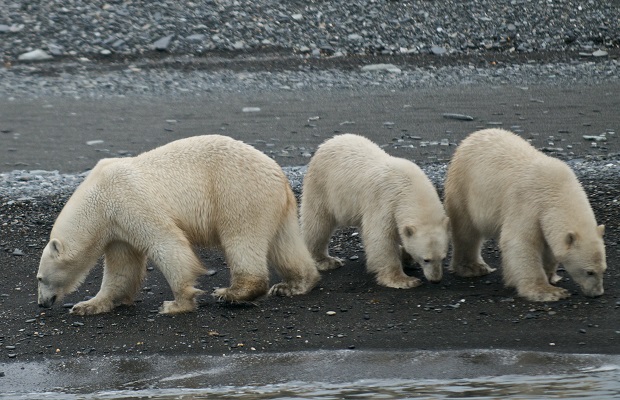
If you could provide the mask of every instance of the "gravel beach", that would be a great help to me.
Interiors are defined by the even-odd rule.
[[[620,3],[616,0],[594,2],[537,0],[487,1],[382,1],[368,0],[339,3],[324,1],[197,1],[193,2],[99,1],[56,1],[42,3],[0,2],[0,56],[5,64],[0,73],[3,88],[2,98],[57,95],[91,97],[128,95],[207,96],[211,93],[286,90],[326,90],[376,88],[395,89],[478,84],[597,84],[620,79],[618,60],[620,41]]]
[[[238,352],[280,352],[306,350],[385,350],[506,349],[599,354],[620,354],[619,154],[620,110],[620,1],[513,0],[509,1],[269,1],[54,1],[36,2],[0,1],[0,266],[0,390],[8,379],[12,362],[117,356],[227,354]],[[196,313],[170,317],[157,314],[158,305],[172,297],[164,278],[151,264],[137,305],[94,317],[72,316],[65,307],[97,292],[102,273],[100,264],[82,286],[55,308],[41,311],[36,304],[36,267],[55,218],[89,167],[100,157],[132,155],[175,137],[193,134],[202,125],[219,133],[238,132],[238,138],[253,143],[283,165],[298,195],[306,162],[318,143],[340,130],[372,135],[389,153],[417,160],[440,191],[450,153],[465,134],[483,126],[501,126],[524,135],[539,148],[568,162],[584,185],[599,222],[606,224],[608,268],[605,278],[606,295],[593,299],[584,297],[568,277],[559,283],[574,295],[557,303],[529,303],[503,286],[499,272],[475,280],[460,279],[448,274],[442,283],[404,291],[378,287],[364,269],[364,253],[356,229],[341,229],[331,243],[334,252],[348,261],[343,268],[323,274],[319,287],[304,297],[265,299],[250,305],[228,305],[204,296]],[[199,250],[202,259],[215,273],[199,281],[204,290],[227,285],[228,271],[220,252]],[[269,124],[259,118],[279,100],[295,118],[269,113]],[[488,264],[498,268],[501,255],[492,241],[483,251]],[[344,97],[375,110],[389,104],[380,117],[363,107],[346,108]],[[159,120],[143,131],[149,107]],[[195,105],[191,115],[174,109],[176,104]],[[315,115],[323,97],[331,109]],[[252,126],[261,125],[283,129],[254,132]],[[217,111],[210,115],[197,107],[204,102]],[[406,272],[421,277],[420,269],[411,265]],[[504,92],[517,102],[499,101]],[[209,115],[209,122],[196,118],[201,112]],[[462,107],[447,106],[457,97]],[[85,116],[85,120],[72,121],[72,114]],[[567,101],[556,109],[554,99]],[[74,165],[58,161],[75,158]],[[115,124],[128,131],[114,132]],[[82,129],[92,136],[74,133]]]
[[[153,50],[177,55],[200,56],[213,51],[279,51],[285,54],[324,56],[417,54],[451,55],[495,51],[499,52],[578,51],[588,55],[603,56],[602,52],[617,48],[620,43],[620,12],[618,1],[522,0],[500,1],[479,0],[469,1],[418,1],[356,0],[344,2],[319,1],[225,0],[210,0],[189,2],[112,0],[108,1],[58,0],[36,3],[10,1],[1,1],[0,33],[7,44],[0,53],[5,61],[28,58],[25,54],[39,50],[49,57],[88,58],[152,56]]]

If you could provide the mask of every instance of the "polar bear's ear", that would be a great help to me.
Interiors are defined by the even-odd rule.
[[[405,236],[408,237],[408,238],[413,236],[416,230],[414,226],[408,225],[409,226],[405,226],[403,231]]]
[[[51,252],[51,255],[55,257],[59,257],[63,251],[63,246],[61,241],[57,239],[51,239],[49,243],[49,247]]]
[[[565,241],[567,248],[571,248],[577,239],[577,234],[574,232],[569,232],[566,234]]]
[[[600,237],[602,238],[604,234],[605,230],[605,225],[600,225],[597,227],[597,231]]]

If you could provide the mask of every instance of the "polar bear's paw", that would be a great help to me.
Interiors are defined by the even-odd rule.
[[[216,288],[211,295],[220,301],[224,301],[233,303],[240,302],[251,302],[265,295],[268,289],[267,283],[266,281],[256,285],[231,287],[225,288]]]
[[[541,286],[534,289],[524,290],[519,290],[519,294],[526,299],[530,301],[537,302],[548,302],[557,301],[566,298],[570,296],[570,292],[565,289],[549,285],[547,286]]]
[[[97,300],[94,298],[89,300],[80,302],[76,304],[71,308],[70,313],[75,315],[79,315],[83,316],[88,315],[93,315],[108,312],[112,310],[115,306],[110,302],[104,302]]]
[[[271,287],[269,291],[269,295],[272,296],[290,297],[295,295],[299,295],[307,293],[312,287],[312,285],[309,290],[307,287],[302,287],[302,285],[296,285],[283,282],[275,284]]]
[[[554,272],[548,275],[549,281],[549,283],[554,284],[555,284],[561,281],[563,278],[556,273]]]
[[[325,258],[317,261],[317,269],[320,271],[324,271],[336,269],[342,267],[344,264],[344,260],[343,260],[339,258],[329,256]]]
[[[403,289],[407,289],[416,287],[421,285],[422,281],[417,278],[409,276],[403,273],[403,274],[398,276],[388,275],[377,275],[377,283],[380,285],[392,288]]]
[[[163,305],[159,309],[159,314],[176,314],[190,312],[194,311],[196,308],[196,303],[194,299],[190,300],[184,300],[164,301]]]
[[[451,266],[450,270],[460,277],[477,277],[487,275],[497,270],[489,266],[483,262],[481,263],[475,263],[463,264]]]

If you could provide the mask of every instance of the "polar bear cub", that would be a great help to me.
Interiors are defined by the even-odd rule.
[[[605,248],[603,240],[604,225],[597,226],[594,215],[584,191],[571,169],[562,161],[545,155],[513,133],[499,129],[487,129],[473,133],[461,142],[450,163],[445,184],[445,207],[451,221],[453,237],[453,255],[450,269],[458,275],[468,277],[485,275],[493,271],[481,258],[480,247],[485,238],[498,238],[502,256],[502,271],[506,285],[517,289],[518,294],[531,301],[555,301],[569,296],[568,290],[550,285],[560,279],[555,272],[560,262],[587,296],[603,295],[603,275],[606,269]]]
[[[333,231],[338,227],[358,225],[365,248],[368,271],[375,274],[377,282],[381,285],[396,288],[409,288],[419,286],[421,281],[404,273],[401,262],[401,248],[420,264],[427,279],[433,283],[442,279],[442,263],[447,254],[449,241],[449,222],[435,188],[428,178],[417,165],[407,160],[390,156],[370,140],[356,134],[342,134],[334,137],[321,144],[309,164],[303,185],[303,193],[300,211],[303,237],[320,271],[343,266],[343,260],[328,255],[328,244]]]
[[[132,158],[106,159],[100,161],[71,197],[57,218],[41,258],[38,273],[38,302],[40,306],[48,307],[79,286],[100,256],[104,254],[103,278],[100,290],[92,299],[75,304],[70,312],[81,315],[96,314],[110,311],[119,304],[131,304],[145,276],[147,257],[161,270],[173,291],[175,301],[166,301],[160,309],[161,313],[179,313],[195,310],[196,296],[203,292],[195,287],[196,278],[205,272],[191,245],[216,246],[223,249],[231,273],[231,287],[216,289],[214,296],[230,301],[252,300],[267,293],[269,280],[268,259],[284,281],[271,287],[270,293],[282,295],[303,294],[312,289],[321,277],[302,239],[298,221],[296,201],[286,177],[275,161],[249,145],[225,136],[205,135],[178,140]]]

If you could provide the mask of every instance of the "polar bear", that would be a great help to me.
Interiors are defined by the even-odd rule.
[[[175,301],[166,301],[160,309],[161,313],[178,313],[192,311],[196,306],[196,296],[203,292],[195,287],[196,278],[205,272],[191,245],[214,246],[222,248],[230,270],[232,286],[215,290],[214,296],[229,301],[249,301],[267,293],[269,281],[268,259],[284,281],[273,286],[269,292],[278,295],[293,295],[306,293],[314,287],[321,276],[302,239],[298,220],[296,200],[285,175],[275,161],[249,145],[225,136],[207,135],[181,139],[132,158],[105,159],[100,161],[71,197],[59,215],[52,229],[49,242],[43,251],[38,272],[38,304],[43,307],[48,307],[79,286],[101,255],[105,255],[102,284],[99,292],[92,299],[75,304],[71,310],[73,314],[86,315],[108,312],[120,304],[131,304],[145,276],[147,257],[161,270],[173,291]]]
[[[594,215],[584,191],[573,172],[564,162],[541,153],[523,139],[512,133],[501,129],[486,129],[474,133],[462,141],[450,162],[445,183],[445,206],[452,225],[453,253],[450,270],[460,276],[469,277],[485,275],[493,271],[482,259],[480,249],[485,238],[498,238],[502,256],[503,279],[507,286],[516,288],[519,295],[531,301],[554,301],[570,296],[568,291],[550,284],[560,279],[555,272],[560,262],[587,296],[603,295],[603,275],[606,269],[605,248],[603,240],[604,225],[597,226]]]
[[[381,285],[396,288],[411,288],[421,285],[421,280],[404,274],[401,259],[401,248],[422,266],[425,277],[432,282],[440,282],[443,273],[442,264],[447,255],[449,240],[449,222],[436,190],[428,178],[416,164],[407,160],[390,156],[370,140],[356,134],[343,134],[334,137],[321,144],[310,162],[304,180],[300,214],[303,237],[320,270],[327,270],[343,266],[343,260],[328,255],[328,243],[333,232],[337,227],[350,226],[360,226],[362,239],[365,247],[368,271],[375,274],[377,282]]]

